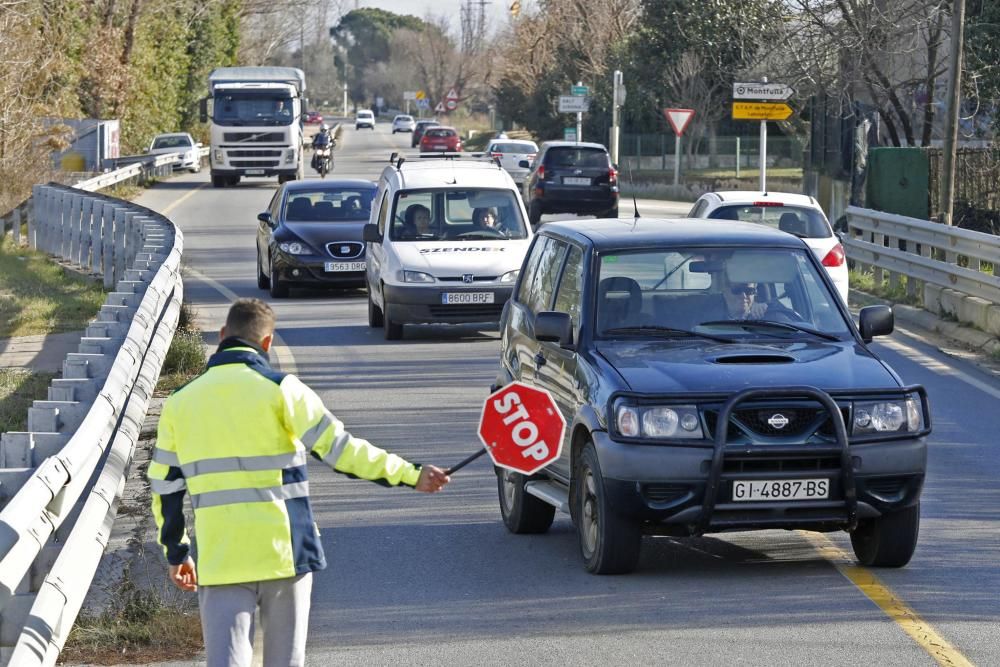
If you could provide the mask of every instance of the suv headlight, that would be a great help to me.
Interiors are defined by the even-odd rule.
[[[302,243],[297,241],[293,241],[289,242],[281,242],[278,247],[283,253],[294,255],[299,255],[310,254],[310,249]]]
[[[437,280],[431,275],[425,272],[402,270],[404,271],[400,271],[400,278],[401,282],[420,283],[433,283]]]
[[[922,430],[922,415],[921,402],[918,396],[911,394],[897,400],[886,400],[854,403],[851,429],[852,435],[863,435],[879,433],[901,433],[916,432]]]
[[[651,406],[640,406],[620,404],[616,407],[615,414],[617,431],[624,436],[634,438],[665,439],[701,439],[703,434],[697,408],[691,405]]]
[[[516,281],[519,274],[519,270],[515,270],[504,273],[500,278],[500,283],[512,283]]]

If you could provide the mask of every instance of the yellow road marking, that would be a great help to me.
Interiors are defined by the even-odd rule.
[[[959,667],[966,666],[971,667],[973,664],[901,599],[870,570],[854,563],[853,559],[822,533],[801,533],[810,541],[823,558],[831,562],[843,576],[853,583],[859,590],[875,604],[940,665]]]
[[[173,202],[163,209],[160,213],[165,216],[182,203],[191,197],[200,190],[206,187],[210,183],[203,183],[194,189]]]

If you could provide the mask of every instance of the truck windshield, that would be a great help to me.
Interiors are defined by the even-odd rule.
[[[218,125],[240,126],[253,125],[291,125],[294,118],[291,98],[284,94],[238,93],[217,94],[214,99],[213,120]]]

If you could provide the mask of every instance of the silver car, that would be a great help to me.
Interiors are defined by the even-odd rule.
[[[179,153],[183,156],[180,161],[174,165],[174,169],[187,169],[194,173],[200,172],[201,166],[201,159],[199,153],[201,144],[194,141],[193,137],[188,133],[170,133],[156,135],[145,153],[155,155],[160,154]]]
[[[490,142],[487,151],[491,158],[499,160],[501,167],[507,171],[518,185],[522,184],[530,172],[530,168],[521,168],[518,163],[523,160],[533,162],[539,149],[534,142],[526,140],[495,139]]]
[[[415,126],[415,122],[412,116],[403,114],[395,116],[392,122],[392,133],[394,134],[398,132],[412,132]]]

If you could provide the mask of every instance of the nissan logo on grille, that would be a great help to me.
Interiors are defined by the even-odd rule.
[[[359,257],[364,253],[364,244],[357,242],[331,242],[326,244],[326,248],[331,256],[338,259],[351,259]]]
[[[771,416],[766,422],[772,427],[779,430],[783,428],[789,424],[789,420],[784,414],[776,413]]]

